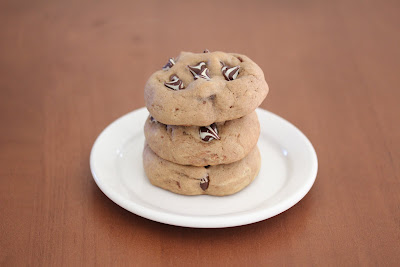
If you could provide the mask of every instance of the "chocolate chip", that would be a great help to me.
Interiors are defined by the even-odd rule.
[[[150,121],[153,123],[157,123],[157,120],[154,119],[154,117],[150,116]]]
[[[204,191],[207,189],[208,189],[209,185],[209,176],[208,174],[203,178],[201,179],[200,184],[201,189]]]
[[[239,65],[234,67],[229,68],[229,67],[222,63],[223,65],[222,69],[221,70],[223,75],[227,81],[230,81],[235,80],[239,73],[240,66]]]
[[[185,88],[182,81],[177,75],[171,75],[170,80],[170,82],[164,82],[164,85],[169,88],[175,90],[180,90],[185,89]]]
[[[195,80],[199,78],[204,78],[202,79],[210,80],[211,79],[209,75],[209,69],[206,67],[206,63],[205,62],[201,62],[194,66],[187,66],[194,77]]]
[[[209,126],[200,127],[199,130],[200,137],[202,141],[208,142],[212,141],[214,139],[220,140],[220,138],[218,135],[218,131],[217,127],[215,123],[214,123]]]
[[[167,70],[171,68],[175,65],[175,62],[173,58],[170,58],[167,63],[166,63],[162,69],[165,70]]]

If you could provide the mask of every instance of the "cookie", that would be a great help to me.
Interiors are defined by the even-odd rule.
[[[144,130],[146,140],[151,149],[160,157],[167,160],[178,164],[200,166],[226,164],[240,160],[246,156],[256,144],[260,133],[260,127],[257,115],[255,111],[241,118],[224,122],[215,123],[207,127],[193,126],[171,126],[160,123],[150,116],[145,123]]]
[[[251,183],[258,174],[260,167],[260,155],[257,146],[242,160],[229,164],[225,164],[207,167],[200,167],[176,164],[158,157],[146,143],[143,153],[143,159],[144,169],[148,178],[153,185],[170,191],[178,194],[187,195],[201,195],[205,194],[218,196],[231,195],[241,190]]]
[[[145,98],[146,106],[152,116],[158,121],[168,125],[184,125],[207,126],[215,122],[221,122],[240,118],[254,111],[264,100],[269,90],[262,71],[259,66],[246,56],[234,53],[214,52],[205,51],[204,53],[195,53],[183,52],[175,59],[171,58],[163,68],[152,75],[147,82],[145,88]]]

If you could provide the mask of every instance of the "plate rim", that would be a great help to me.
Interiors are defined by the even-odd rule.
[[[196,228],[219,228],[232,227],[250,224],[271,218],[287,210],[297,204],[310,190],[315,182],[318,170],[318,159],[314,147],[307,137],[294,125],[285,119],[267,110],[261,108],[257,108],[257,114],[265,112],[269,116],[274,117],[284,123],[288,126],[293,128],[302,138],[309,150],[312,159],[310,173],[304,184],[289,198],[285,199],[272,207],[268,208],[268,213],[263,212],[263,209],[259,209],[258,206],[249,210],[238,212],[232,214],[214,215],[183,215],[160,210],[151,209],[133,201],[126,199],[102,182],[95,170],[94,165],[94,155],[98,144],[107,130],[111,128],[119,122],[134,113],[140,112],[146,109],[145,107],[134,110],[118,118],[105,127],[98,136],[94,142],[90,154],[90,168],[94,181],[101,191],[111,200],[116,204],[130,212],[142,217],[161,223],[178,226]]]

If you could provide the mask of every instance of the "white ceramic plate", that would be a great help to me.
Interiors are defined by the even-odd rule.
[[[202,228],[216,228],[229,227],[248,224],[270,218],[290,208],[303,198],[311,188],[315,180],[318,166],[316,153],[311,143],[297,128],[285,120],[274,114],[265,110],[257,109],[261,127],[261,132],[258,144],[261,153],[262,161],[259,174],[251,184],[243,190],[231,196],[219,197],[205,195],[201,196],[182,196],[153,186],[146,177],[142,165],[142,151],[144,144],[143,126],[148,114],[146,108],[142,108],[125,115],[112,123],[99,135],[92,148],[90,159],[90,166],[95,181],[101,190],[114,202],[129,211],[146,218],[163,223],[180,226]]]

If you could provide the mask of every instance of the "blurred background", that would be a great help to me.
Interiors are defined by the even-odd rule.
[[[394,264],[399,259],[394,252],[399,252],[399,209],[400,131],[399,127],[400,1],[256,1],[117,1],[0,0],[0,264],[11,265],[29,262],[39,264],[56,264],[96,263],[95,257],[115,260],[99,262],[118,263],[134,255],[145,262],[146,257],[155,257],[162,263],[173,262],[175,252],[197,247],[218,263],[221,259],[208,243],[212,241],[233,263],[250,264],[249,258],[261,259],[268,253],[270,262],[291,265],[295,263],[322,264],[327,256],[332,265],[378,263]],[[262,106],[288,120],[301,129],[313,143],[319,158],[319,171],[315,185],[305,199],[285,213],[267,221],[236,230],[216,231],[216,241],[206,231],[190,232],[144,220],[116,206],[103,195],[93,182],[89,167],[89,152],[98,134],[111,122],[126,113],[144,106],[143,89],[148,77],[181,51],[201,52],[206,48],[212,51],[236,52],[250,56],[263,70],[271,91]],[[150,248],[155,240],[150,234],[155,232],[167,259],[163,261],[153,255]],[[264,240],[254,248],[240,243],[252,244],[255,234]],[[240,250],[247,251],[251,256],[238,258]],[[204,263],[206,259],[197,254],[196,259]],[[143,234],[139,237],[133,235],[136,230]],[[21,257],[24,246],[29,252]],[[235,238],[235,233],[241,233],[241,238]]]
[[[363,94],[367,87],[375,88],[370,93],[382,92],[386,84],[383,80],[392,81],[397,78],[399,63],[393,63],[392,69],[381,70],[389,62],[399,61],[399,6],[396,1],[233,1],[100,1],[4,1],[0,2],[0,59],[3,101],[20,93],[33,95],[26,103],[11,103],[19,108],[38,109],[37,100],[43,97],[53,98],[66,97],[62,103],[52,102],[61,113],[63,106],[80,102],[82,106],[76,106],[75,111],[83,116],[98,109],[108,109],[105,120],[110,121],[120,115],[143,105],[143,87],[149,75],[165,63],[168,58],[178,55],[180,51],[200,52],[207,48],[212,51],[219,50],[246,54],[260,65],[271,88],[270,94],[263,106],[284,116],[294,117],[302,123],[306,121],[296,109],[286,107],[295,105],[300,109],[312,109],[323,113],[327,107],[322,104],[325,98],[335,98],[339,101],[346,101],[346,95],[336,93],[342,90],[347,94]],[[319,95],[320,102],[305,96],[312,92]],[[353,80],[362,78],[365,86],[354,85]],[[88,101],[94,106],[93,110],[87,110]],[[331,112],[341,112],[331,107]]]

